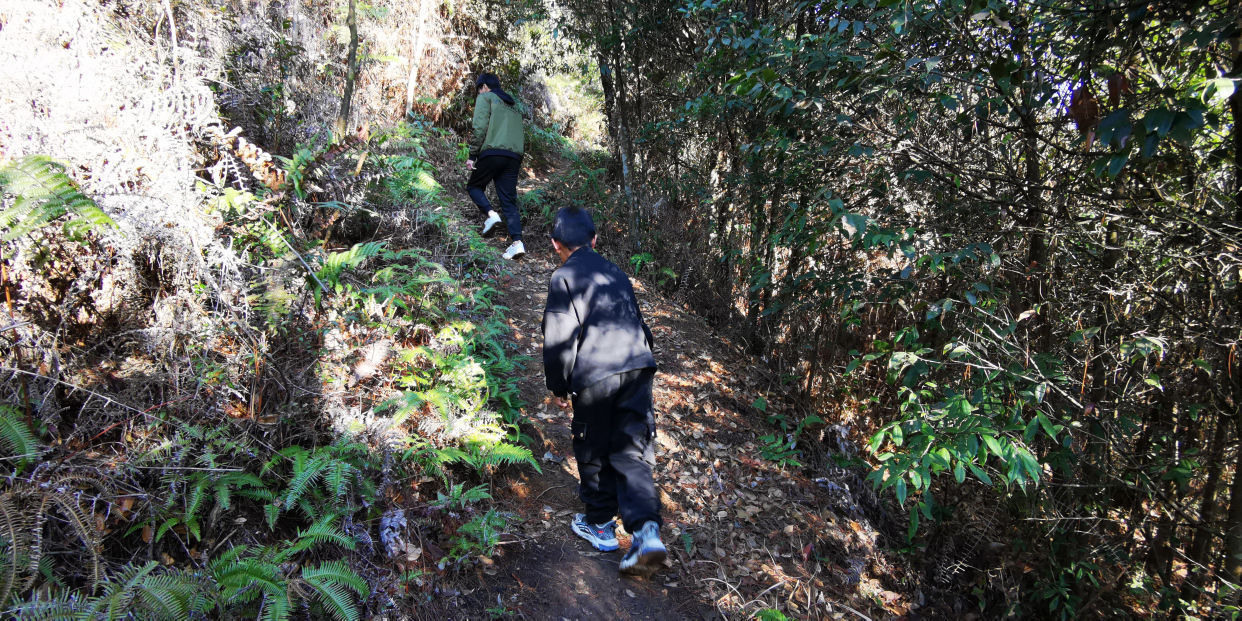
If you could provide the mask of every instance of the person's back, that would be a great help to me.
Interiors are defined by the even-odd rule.
[[[524,127],[522,118],[515,105],[509,104],[494,91],[481,92],[476,99],[476,118],[480,120],[479,126],[475,127],[475,131],[483,135],[483,140],[476,155],[476,159],[493,155],[504,155],[510,157],[521,157],[524,153]]]
[[[556,376],[557,386],[549,386],[556,393],[575,392],[609,375],[637,369],[655,368],[656,364],[651,349],[651,335],[641,316],[630,279],[618,267],[586,245],[574,251],[563,265],[552,274],[546,309],[544,330],[554,340],[565,329],[577,329],[578,334],[559,342],[561,346],[545,350],[545,363],[550,378]]]
[[[486,195],[487,186],[494,183],[504,217],[504,221],[512,242],[502,256],[506,259],[513,259],[526,253],[522,238],[521,219],[517,203],[517,178],[524,152],[524,139],[523,122],[515,99],[501,88],[497,75],[484,73],[476,81],[477,93],[473,118],[473,131],[469,146],[469,157],[465,165],[470,174],[467,184],[467,192],[485,219],[482,230],[484,236],[502,221],[501,215],[494,210]]]
[[[543,322],[545,374],[548,388],[561,400],[572,395],[572,434],[580,481],[579,496],[587,510],[574,516],[570,528],[601,551],[619,550],[613,517],[619,513],[626,529],[634,535],[630,549],[618,565],[622,573],[646,575],[658,570],[668,553],[660,539],[660,503],[653,479],[655,426],[652,385],[657,366],[652,352],[652,335],[642,318],[629,278],[616,266],[592,250],[596,241],[594,223],[586,210],[567,208],[558,211],[552,233],[553,246],[563,264],[551,277]]]

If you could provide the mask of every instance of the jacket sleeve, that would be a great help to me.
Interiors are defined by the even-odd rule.
[[[653,334],[649,326],[646,322],[641,309],[641,305],[638,301],[631,282],[630,284],[630,295],[634,300],[635,309],[641,326],[648,349],[654,354],[654,339]]]
[[[549,288],[542,327],[544,338],[544,348],[543,355],[547,388],[558,397],[564,398],[571,392],[573,371],[576,361],[578,340],[581,330],[581,322],[572,304],[572,296],[566,281],[553,275]]]
[[[485,97],[486,93],[481,93],[476,97],[473,120],[473,138],[470,144],[469,154],[471,159],[476,159],[481,151],[486,139],[491,117],[491,100]]]

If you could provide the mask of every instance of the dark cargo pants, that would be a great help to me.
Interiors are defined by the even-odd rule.
[[[586,507],[586,522],[593,524],[605,523],[619,513],[626,531],[635,532],[648,520],[661,524],[659,499],[653,480],[655,426],[652,391],[655,369],[640,369],[610,376],[580,391],[573,399],[573,446],[578,465],[580,481],[579,495]]]

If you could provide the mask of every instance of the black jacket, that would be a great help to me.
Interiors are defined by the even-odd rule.
[[[578,391],[614,374],[637,369],[657,368],[652,352],[653,339],[650,330],[643,320],[629,279],[619,268],[588,247],[577,249],[551,277],[542,328],[544,336],[544,362],[547,387],[559,398]]]

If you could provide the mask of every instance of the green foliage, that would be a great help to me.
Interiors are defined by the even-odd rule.
[[[254,451],[248,439],[235,436],[231,427],[206,428],[188,424],[162,413],[152,419],[147,429],[153,434],[172,429],[172,437],[152,451],[134,456],[134,462],[139,465],[150,465],[161,469],[159,490],[165,495],[147,519],[135,521],[126,534],[131,534],[148,527],[152,528],[155,541],[160,541],[170,533],[184,532],[189,540],[196,541],[203,539],[204,518],[213,523],[219,515],[231,508],[234,495],[264,503],[271,502],[276,495],[259,476],[229,465],[248,462]]]
[[[471,504],[492,498],[485,485],[476,486],[468,489],[464,489],[464,484],[457,483],[449,486],[448,494],[437,492],[437,499],[432,505],[440,508],[450,510],[462,510]]]
[[[300,144],[295,150],[292,158],[276,157],[281,161],[282,167],[286,174],[285,187],[290,188],[298,199],[306,199],[306,191],[304,187],[306,176],[315,162],[319,154],[319,149],[307,144]]]
[[[88,197],[82,193],[67,173],[67,165],[46,156],[35,155],[24,157],[0,167],[0,197],[10,196],[14,199],[12,204],[0,212],[0,228],[5,240],[11,240],[29,233],[67,214],[72,216],[64,225],[64,233],[72,239],[81,239],[88,231],[105,228],[115,228],[115,223]]]
[[[280,515],[294,509],[310,520],[321,520],[325,517],[352,511],[352,502],[356,499],[369,503],[374,497],[376,487],[365,471],[378,467],[378,462],[365,445],[342,439],[333,444],[308,450],[300,446],[294,446],[281,450],[263,466],[261,475],[285,473],[282,477],[285,481],[283,489],[278,489],[273,500],[264,509],[269,527],[274,529]]]
[[[824,423],[823,419],[813,414],[805,416],[795,425],[791,427],[786,416],[777,413],[768,415],[768,422],[780,426],[781,433],[765,434],[759,438],[761,457],[767,460],[776,462],[780,467],[803,467],[799,459],[798,441],[808,426]],[[766,398],[760,397],[755,400],[755,407],[761,411],[766,412],[767,408]]]
[[[184,619],[213,612],[217,604],[211,584],[201,574],[161,568],[156,561],[151,561],[143,565],[126,565],[98,585],[99,595],[87,596],[74,592],[55,592],[46,597],[37,596],[17,604],[7,612],[23,619],[56,620],[71,621],[105,619]]]
[[[758,611],[753,618],[759,621],[787,621],[788,618],[778,610],[768,608]]]
[[[499,541],[499,536],[508,525],[510,516],[490,508],[484,513],[476,516],[459,527],[452,540],[452,546],[448,553],[440,562],[441,569],[451,563],[458,563],[466,559],[477,556],[492,556]]]
[[[628,227],[637,271],[650,265],[693,266],[691,303],[745,340],[751,352],[799,379],[789,391],[812,407],[865,403],[877,485],[910,511],[909,535],[950,513],[936,493],[1004,507],[995,519],[1030,542],[1040,568],[1017,578],[1021,592],[1034,594],[1003,614],[1085,616],[1130,614],[1129,596],[1093,588],[1090,576],[1121,566],[1129,576],[1150,572],[1141,607],[1190,598],[1199,616],[1223,615],[1222,583],[1189,576],[1179,594],[1179,565],[1240,567],[1242,538],[1203,533],[1225,515],[1238,428],[1232,422],[1242,387],[1226,370],[1239,346],[1236,168],[1236,92],[1236,6],[1214,0],[1070,9],[1056,3],[871,1],[736,3],[698,0],[686,3],[626,1],[602,11],[587,2],[569,2],[566,31],[610,63],[600,80],[614,87],[607,110],[616,156],[613,185],[626,199],[603,205]],[[788,428],[761,438],[767,458],[796,459]],[[978,591],[981,600],[1011,599],[989,584]],[[984,519],[958,513],[949,528],[965,528]],[[642,95],[618,88],[642,75]]]
[[[212,560],[207,568],[219,586],[221,603],[232,611],[252,613],[257,609],[261,619],[275,621],[288,620],[300,601],[321,615],[328,615],[340,621],[356,621],[360,616],[355,597],[365,598],[369,592],[365,581],[343,561],[325,561],[315,565],[303,564],[298,567],[297,560],[301,554],[323,543],[329,542],[353,549],[353,540],[334,526],[332,518],[327,518],[300,533],[297,539],[279,548],[259,548],[251,546],[237,546]]]
[[[318,278],[326,285],[330,286],[340,292],[341,287],[340,276],[347,269],[353,269],[359,267],[364,261],[381,253],[386,245],[382,242],[365,242],[354,245],[349,251],[331,253],[324,258],[323,265],[317,273]]]
[[[41,446],[32,430],[27,426],[20,413],[15,407],[0,404],[0,457],[13,459],[17,472],[21,472],[36,457],[40,454]]]

